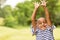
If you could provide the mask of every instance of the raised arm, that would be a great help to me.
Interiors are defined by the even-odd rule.
[[[33,29],[34,27],[34,32],[36,29],[36,14],[37,10],[39,7],[39,3],[34,3],[35,7],[31,18],[32,24]]]
[[[47,21],[47,24],[50,26],[52,26],[52,24],[49,13],[47,8],[46,5],[47,2],[44,1],[43,0],[41,5],[43,6],[45,12],[45,16]]]
[[[44,7],[46,19],[49,26],[52,26],[52,24],[49,13],[47,7]]]

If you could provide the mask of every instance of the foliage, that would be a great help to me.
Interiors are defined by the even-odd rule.
[[[28,24],[31,20],[30,18],[33,10],[33,4],[32,3],[28,1],[29,2],[19,3],[18,3],[16,7],[18,9],[16,11],[18,12],[16,13],[18,17],[18,19],[17,19],[19,23],[19,24],[23,24],[24,25]]]
[[[12,12],[12,8],[8,5],[3,8],[4,10],[4,17],[5,21],[4,19],[5,26],[14,27],[12,26],[17,25],[17,20],[13,17]]]
[[[31,16],[33,12],[34,8],[33,2],[37,1],[38,2],[40,1],[38,0],[32,0],[30,1],[26,1],[22,3],[18,3],[15,8],[13,8],[9,5],[4,6],[2,9],[3,11],[0,10],[0,13],[4,12],[2,13],[4,14],[0,15],[0,16],[4,17],[5,21],[4,24],[5,22],[5,26],[9,26],[12,27],[16,25],[30,25],[31,21]],[[59,10],[60,6],[56,5],[58,1],[59,0],[48,0],[47,7],[49,11],[51,17],[51,21],[52,20],[54,24],[58,25],[59,24],[60,26],[60,20],[59,22],[60,18],[59,20],[60,15],[58,14],[57,16],[57,14]],[[42,16],[45,17],[45,14],[43,13],[45,13],[43,8],[41,7],[40,7],[37,12],[37,16],[36,19]],[[58,10],[58,11],[57,12],[57,10]],[[60,13],[60,12],[59,11],[59,13]],[[56,17],[55,18],[55,16],[56,16]],[[58,21],[57,22],[57,20],[58,20]]]

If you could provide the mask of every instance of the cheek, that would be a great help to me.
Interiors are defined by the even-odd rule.
[[[39,25],[39,27],[42,27],[42,25]]]
[[[44,26],[47,26],[47,24],[44,24]]]

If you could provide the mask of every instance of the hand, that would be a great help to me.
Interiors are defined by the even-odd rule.
[[[35,31],[32,35],[32,36],[36,35],[36,33]]]
[[[40,3],[36,2],[34,4],[35,8],[38,8],[40,5]]]
[[[47,4],[46,0],[42,0],[41,3],[42,6],[46,7],[46,2]]]

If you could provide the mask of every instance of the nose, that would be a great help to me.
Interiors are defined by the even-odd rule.
[[[41,24],[44,25],[44,23]]]

